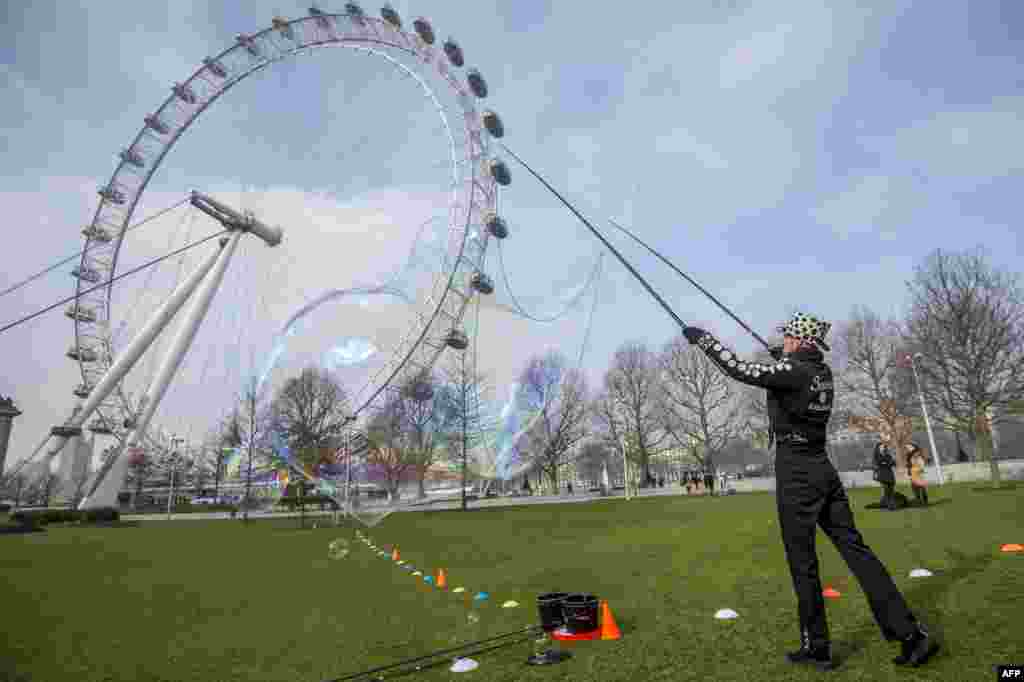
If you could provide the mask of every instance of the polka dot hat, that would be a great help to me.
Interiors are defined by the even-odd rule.
[[[811,316],[797,311],[787,323],[778,327],[777,331],[794,338],[815,343],[825,350],[830,352],[830,348],[826,342],[825,338],[832,325]]]

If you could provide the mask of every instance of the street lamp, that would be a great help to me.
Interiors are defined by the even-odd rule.
[[[172,505],[174,494],[174,487],[177,465],[179,457],[177,450],[177,444],[184,442],[184,439],[176,438],[172,438],[171,442],[172,448],[172,452],[169,458],[171,471],[170,476],[170,487],[167,506],[167,514],[169,520],[172,512]]]
[[[918,352],[911,355],[907,356],[911,364],[917,388],[931,448],[936,465],[936,469],[940,485],[945,483],[938,450],[937,449],[923,393],[921,384],[917,370],[915,360],[924,357],[922,353]]]

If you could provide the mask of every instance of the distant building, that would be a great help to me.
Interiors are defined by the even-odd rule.
[[[12,398],[0,396],[0,476],[4,471],[6,458],[12,429],[13,419],[23,413],[15,407]]]

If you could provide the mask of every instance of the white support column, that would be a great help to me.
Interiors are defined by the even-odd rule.
[[[112,453],[94,482],[93,488],[80,504],[79,509],[116,506],[118,495],[126,477],[128,465],[127,457],[121,457],[125,449],[135,447],[142,442],[149,424],[169,385],[180,366],[209,308],[211,302],[223,278],[224,273],[244,232],[235,229],[227,239],[221,240],[222,248],[217,255],[213,268],[203,280],[186,318],[177,333],[168,352],[158,370],[152,386],[143,399],[144,408],[134,428],[125,439],[123,447]]]
[[[197,269],[173,291],[171,295],[158,309],[140,332],[118,356],[99,382],[91,391],[88,397],[66,425],[73,428],[79,428],[90,418],[97,408],[110,394],[132,368],[156,338],[171,321],[213,266],[223,249],[215,249]],[[51,436],[55,446],[48,452],[44,461],[51,467],[53,459],[63,452],[69,438],[64,436]]]

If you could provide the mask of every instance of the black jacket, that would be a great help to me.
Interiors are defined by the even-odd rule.
[[[886,448],[880,442],[875,446],[874,455],[874,466],[877,480],[881,482],[891,483],[895,482],[894,469],[896,464],[895,460]]]
[[[831,414],[834,397],[833,375],[821,352],[816,349],[802,349],[782,357],[776,362],[769,364],[744,361],[710,334],[706,334],[696,343],[724,373],[736,380],[748,385],[766,388],[768,413],[772,424],[772,436],[796,452],[819,453],[824,451],[826,444],[826,430]]]

